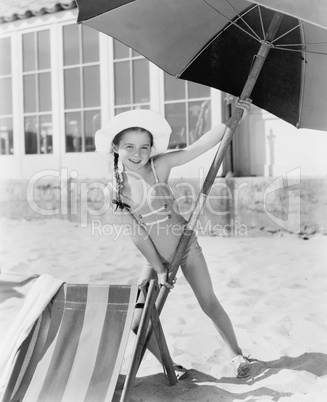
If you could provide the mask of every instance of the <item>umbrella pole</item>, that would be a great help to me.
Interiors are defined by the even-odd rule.
[[[202,187],[191,215],[181,237],[172,261],[169,268],[169,283],[172,283],[177,273],[181,261],[199,216],[206,201],[207,197],[217,175],[219,169],[228,149],[235,131],[238,125],[243,113],[242,109],[237,108],[228,122],[223,138]],[[274,38],[281,22],[283,14],[276,12],[271,22],[266,35],[266,40],[261,42],[261,45],[257,54],[251,71],[248,77],[241,94],[240,99],[244,100],[250,97],[251,94],[264,63],[272,46],[271,42]],[[159,315],[162,310],[169,293],[168,288],[162,287],[157,299],[156,304]],[[146,345],[150,337],[152,330],[150,326],[148,332]]]

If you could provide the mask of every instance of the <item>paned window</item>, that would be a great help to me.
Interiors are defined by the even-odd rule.
[[[0,155],[8,155],[14,153],[13,136],[13,117],[12,94],[12,77],[11,54],[11,38],[0,39]]]
[[[202,85],[174,78],[167,74],[164,74],[165,113],[165,116],[172,128],[172,134],[170,138],[169,149],[176,149],[183,148],[193,143],[211,128],[211,111],[210,88]]]
[[[66,152],[94,152],[94,133],[101,127],[101,115],[100,108],[101,104],[100,89],[99,33],[91,28],[82,25],[72,24],[63,27],[64,96],[65,129],[66,147]]]
[[[114,40],[114,91],[115,113],[116,114],[133,109],[149,109],[150,105],[150,89],[149,66],[149,61],[132,49],[127,47],[119,42]]]
[[[51,68],[50,41],[50,29],[23,34],[22,39],[23,65],[23,86],[24,118],[25,154],[48,154],[53,152],[52,140],[53,136],[52,113]]]

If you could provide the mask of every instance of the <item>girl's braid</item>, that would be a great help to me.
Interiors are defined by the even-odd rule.
[[[114,153],[114,175],[116,182],[117,194],[117,198],[112,200],[113,203],[117,205],[116,206],[115,212],[119,206],[121,210],[125,208],[129,208],[129,205],[123,203],[122,200],[121,196],[123,187],[123,181],[121,176],[119,173],[118,168],[118,164],[119,154],[115,152]]]
[[[129,209],[130,207],[129,205],[122,202],[123,179],[119,173],[118,168],[118,164],[119,154],[115,152],[114,153],[114,176],[116,181],[117,191],[117,198],[112,200],[113,203],[117,205],[116,206],[115,212],[119,206],[122,211],[124,208]],[[120,141],[125,133],[129,131],[144,132],[148,133],[150,140],[150,144],[152,148],[153,144],[153,137],[151,133],[144,129],[139,127],[131,127],[129,128],[124,130],[119,133],[115,136],[113,140],[113,144],[118,146]]]

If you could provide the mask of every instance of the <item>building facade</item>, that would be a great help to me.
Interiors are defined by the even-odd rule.
[[[165,116],[173,128],[169,146],[171,150],[181,148],[193,142],[209,129],[230,116],[236,100],[217,90],[171,77],[137,53],[118,42],[85,26],[76,24],[78,10],[74,1],[59,3],[51,0],[17,1],[1,0],[0,6],[0,179],[2,188],[13,188],[21,183],[25,184],[34,177],[51,178],[64,169],[68,178],[111,180],[113,167],[94,153],[94,134],[108,119],[120,112],[137,108],[151,109]],[[327,133],[311,130],[299,130],[266,112],[253,106],[248,118],[239,127],[229,152],[219,172],[220,177],[228,176],[271,178],[285,176],[296,169],[300,170],[301,178],[325,179],[327,174]],[[172,173],[172,179],[203,179],[217,150],[213,149],[190,164],[175,168]]]
[[[164,115],[173,127],[170,145],[171,149],[181,148],[195,141],[203,132],[222,121],[226,117],[232,102],[231,97],[216,90],[196,84],[172,78],[140,55],[116,41],[85,26],[76,24],[77,10],[74,1],[60,4],[50,1],[39,0],[32,2],[16,2],[23,5],[16,10],[15,3],[9,2],[2,12],[0,28],[0,126],[1,146],[0,167],[2,179],[27,178],[43,169],[58,169],[62,167],[77,171],[80,177],[106,177],[108,168],[94,153],[94,132],[106,121],[117,113],[134,108],[149,108]],[[297,130],[288,124],[263,111],[253,107],[248,120],[242,124],[233,142],[233,147],[219,174],[223,175],[230,171],[239,176],[277,176],[301,165],[303,176],[326,177],[327,165],[324,151],[327,146],[327,137],[324,133],[311,130]],[[192,177],[197,173],[191,165],[173,172],[174,177]],[[213,153],[197,160],[196,164],[206,170]]]

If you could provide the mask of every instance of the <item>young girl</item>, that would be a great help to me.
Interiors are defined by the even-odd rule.
[[[146,260],[140,276],[140,284],[143,280],[157,277],[159,285],[172,289],[172,285],[167,282],[169,264],[172,260],[186,221],[179,213],[174,197],[167,183],[172,168],[189,162],[218,144],[221,140],[228,122],[210,130],[194,143],[181,150],[166,152],[171,131],[169,124],[163,117],[149,110],[133,110],[116,115],[108,124],[96,133],[95,142],[97,153],[114,156],[114,191],[113,208],[120,213],[123,223],[129,227],[132,240]],[[231,351],[236,370],[237,377],[248,377],[250,369],[249,360],[243,356],[242,351],[238,344],[230,319],[218,300],[214,292],[208,268],[195,234],[193,233],[181,262],[181,268],[201,307],[211,320]],[[147,348],[161,361],[160,354],[155,341],[152,337]],[[238,102],[237,107],[243,109],[243,119],[250,106],[250,100]],[[186,369],[176,364],[174,369],[182,373],[179,378],[186,375]],[[134,330],[137,328],[140,318],[140,314],[134,318]],[[118,171],[118,161],[122,166],[122,172]]]

